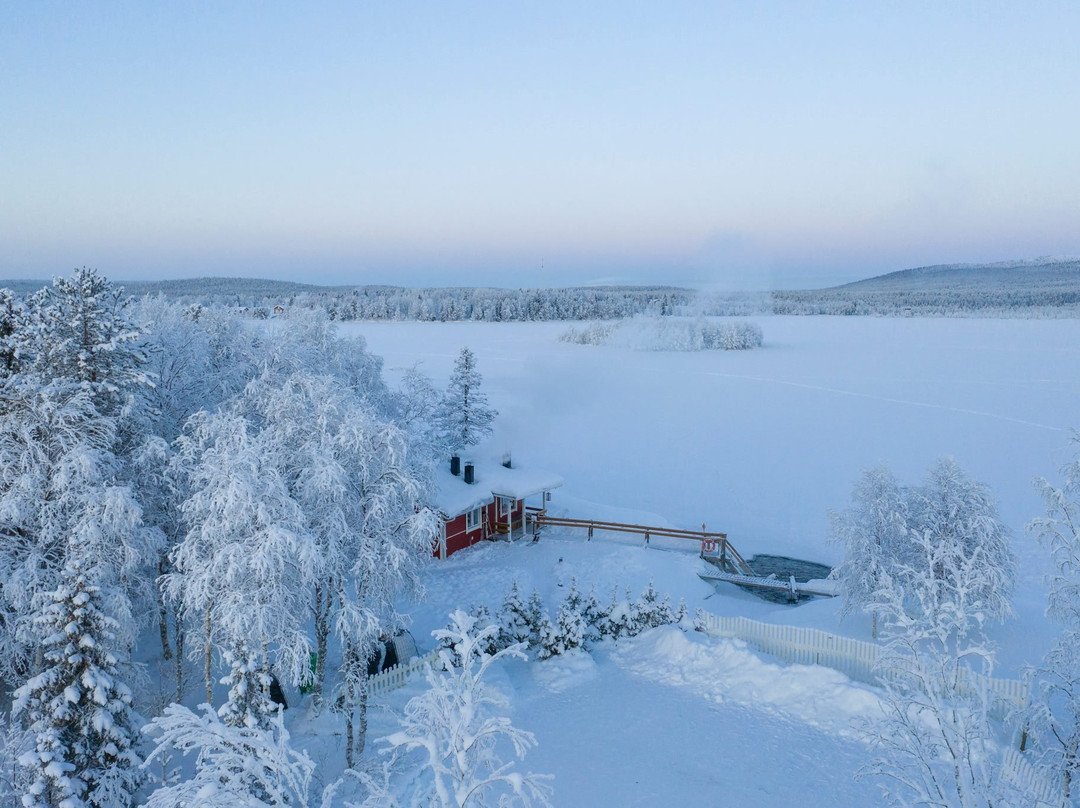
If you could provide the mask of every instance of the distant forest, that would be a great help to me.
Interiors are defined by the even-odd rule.
[[[714,293],[669,286],[625,286],[511,289],[454,287],[413,289],[390,286],[323,286],[268,280],[233,278],[201,278],[184,280],[124,282],[125,291],[133,296],[160,295],[176,303],[237,310],[256,318],[273,316],[275,309],[321,309],[333,320],[418,321],[593,321],[621,319],[639,315],[745,316],[774,314],[807,315],[994,317],[1080,317],[1080,259],[1039,259],[1030,261],[977,265],[942,265],[905,270],[831,288],[748,293]],[[0,281],[16,295],[27,295],[46,285],[43,281]]]

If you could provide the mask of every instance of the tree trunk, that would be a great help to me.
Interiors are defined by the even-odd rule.
[[[213,703],[213,683],[211,678],[212,666],[211,621],[211,607],[207,606],[205,615],[204,658],[204,677],[206,692],[206,703],[212,705]]]
[[[356,748],[355,753],[357,757],[362,755],[366,746],[366,738],[368,726],[367,716],[368,694],[368,678],[366,668],[362,673],[359,684],[359,691],[357,702],[357,729]]]
[[[328,582],[324,585],[316,585],[315,590],[314,618],[317,649],[316,650],[316,668],[314,672],[314,680],[312,684],[313,700],[317,703],[321,701],[325,678],[328,641],[330,630],[330,615],[332,600],[332,583]]]
[[[184,687],[184,631],[180,616],[174,608],[173,612],[176,642],[175,658],[176,678],[176,703],[183,703]]]
[[[157,593],[159,614],[158,616],[160,640],[161,642],[163,659],[167,661],[172,658],[173,651],[169,642],[168,635],[168,612],[166,602],[160,587],[157,587]],[[167,561],[164,554],[159,557],[158,570],[159,577],[165,574],[167,570]]]
[[[346,711],[346,743],[345,752],[347,769],[354,769],[354,755],[353,751],[354,745],[354,736],[353,717],[351,711]]]

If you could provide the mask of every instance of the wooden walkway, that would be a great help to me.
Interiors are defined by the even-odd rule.
[[[754,572],[730,543],[725,533],[714,533],[673,528],[550,516],[543,510],[532,513],[532,520],[534,540],[539,537],[539,531],[545,527],[558,527],[586,529],[588,541],[593,538],[595,531],[617,532],[643,535],[646,544],[654,537],[685,539],[699,542],[701,546],[701,555],[717,565],[723,571],[745,576],[754,576]]]

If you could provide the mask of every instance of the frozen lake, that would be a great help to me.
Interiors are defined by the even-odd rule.
[[[765,346],[748,352],[647,352],[560,343],[561,323],[349,323],[344,331],[364,335],[372,352],[383,356],[391,384],[414,363],[442,386],[462,345],[474,350],[490,402],[501,411],[491,451],[512,450],[517,461],[562,473],[566,484],[554,496],[553,507],[574,516],[604,518],[610,513],[681,527],[725,531],[742,554],[770,553],[834,563],[839,549],[827,544],[829,510],[846,507],[853,483],[864,468],[884,461],[903,482],[918,483],[935,458],[951,454],[971,476],[990,486],[1022,558],[1022,580],[1017,596],[1018,619],[999,635],[1007,667],[1041,656],[1044,630],[1028,630],[1042,621],[1044,556],[1023,528],[1043,510],[1032,479],[1040,475],[1056,480],[1059,468],[1072,456],[1071,428],[1080,424],[1080,322],[1069,320],[1006,320],[833,317],[761,317]]]

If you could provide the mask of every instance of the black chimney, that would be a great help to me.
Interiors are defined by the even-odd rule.
[[[474,467],[472,463],[466,462],[464,466],[464,482],[467,484],[474,484]]]
[[[450,470],[452,475],[456,476],[460,475],[461,471],[461,465],[460,458],[457,454],[450,457]]]

